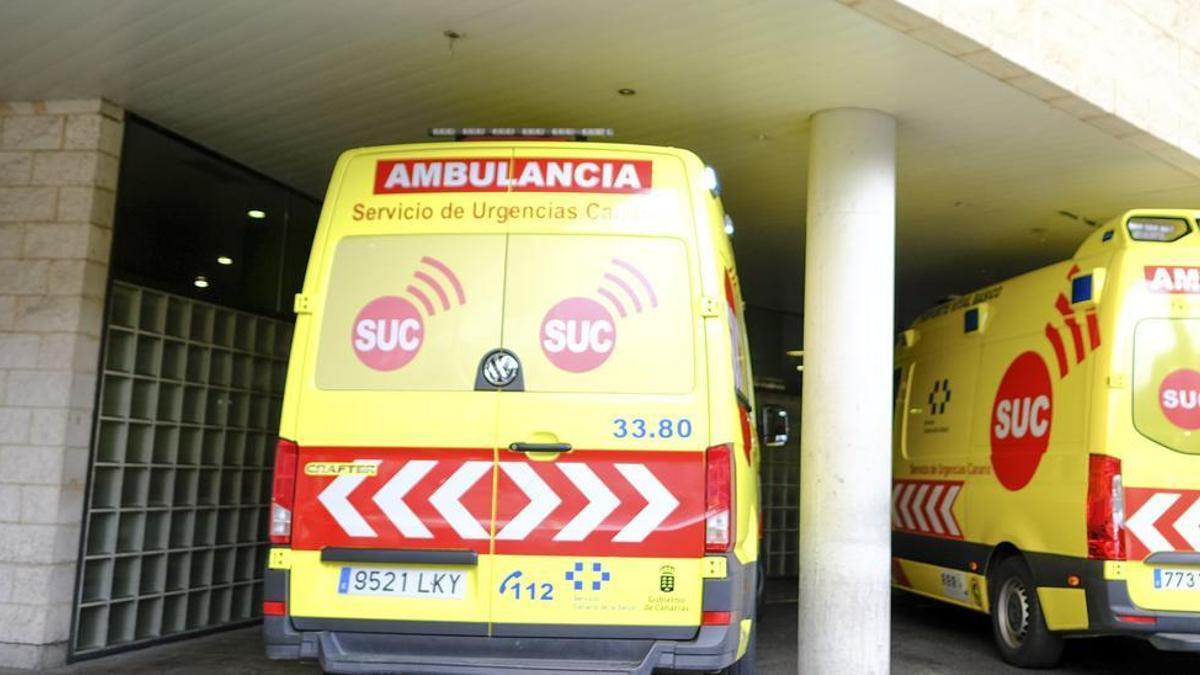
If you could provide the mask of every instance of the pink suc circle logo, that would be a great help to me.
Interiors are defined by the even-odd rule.
[[[1185,368],[1175,370],[1164,378],[1159,391],[1159,401],[1162,412],[1172,424],[1186,430],[1200,429],[1200,372],[1190,369]]]
[[[359,312],[355,320],[351,340],[355,354],[363,364],[375,370],[390,371],[398,369],[409,363],[417,354],[423,342],[423,322],[417,308],[405,298],[394,296],[382,296],[371,301]]]
[[[548,311],[542,323],[540,336],[542,349],[548,359],[560,369],[577,373],[589,371],[602,365],[609,357],[614,349],[616,336],[614,319],[607,309],[595,300],[583,297],[572,297],[560,301]]]

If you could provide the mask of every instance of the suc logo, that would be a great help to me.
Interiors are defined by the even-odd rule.
[[[572,297],[561,301],[552,307],[546,315],[541,326],[541,340],[542,348],[548,359],[561,369],[572,372],[585,372],[600,366],[609,358],[615,345],[616,334],[614,320],[606,308],[593,299],[582,297]]]
[[[352,340],[355,353],[364,364],[373,369],[383,371],[395,370],[404,366],[414,358],[422,345],[424,334],[423,321],[415,306],[405,298],[394,296],[383,296],[373,300],[360,311],[355,320]]]
[[[540,331],[540,344],[545,355],[556,367],[569,372],[578,373],[590,371],[604,364],[615,350],[617,336],[616,321],[607,306],[592,298],[578,296],[564,299],[552,306],[543,319]],[[621,259],[612,259],[613,270],[605,272],[596,294],[608,303],[623,320],[631,312],[642,313],[644,300],[651,308],[658,306],[658,299],[648,279],[635,266]],[[639,286],[643,289],[640,294],[634,288]]]
[[[443,312],[452,308],[451,298],[443,283],[430,273],[438,272],[450,286],[458,305],[466,304],[466,296],[460,281],[451,269],[439,260],[426,256],[420,261],[423,266],[414,271],[412,281],[406,288],[407,297],[391,295],[375,298],[360,310],[354,321],[351,336],[351,345],[358,359],[369,368],[380,371],[392,371],[403,367],[415,358],[424,342],[425,330],[423,315],[409,298],[416,300],[424,310],[424,317],[437,315],[437,308],[429,294],[435,296]]]
[[[1052,421],[1052,385],[1048,368],[1040,355],[1030,350],[1019,355],[1009,366],[1002,378],[995,397],[991,418],[990,437],[992,467],[997,478],[1005,488],[1016,491],[1027,485],[1033,477],[1048,446]]]
[[[1159,401],[1162,412],[1172,424],[1186,430],[1200,429],[1200,372],[1190,369],[1184,368],[1173,371],[1164,378],[1159,391]]]

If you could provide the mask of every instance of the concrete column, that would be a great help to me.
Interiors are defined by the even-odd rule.
[[[105,101],[95,100],[0,102],[0,666],[24,668],[55,666],[65,659],[77,567],[84,494],[118,168],[123,128],[123,111]]]
[[[891,400],[894,282],[895,184],[895,120],[885,113],[861,109],[831,109],[813,115],[810,136],[805,276],[804,361],[801,446],[799,576],[799,671],[807,675],[889,673],[890,619],[890,560]]]

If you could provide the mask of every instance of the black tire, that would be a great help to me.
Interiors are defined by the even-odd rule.
[[[988,582],[992,627],[996,644],[1003,660],[1010,664],[1025,668],[1050,668],[1060,663],[1065,639],[1047,629],[1031,572],[1021,557],[1011,556],[1000,561],[988,575]]]
[[[736,662],[721,671],[721,675],[755,675],[757,671],[756,668],[756,637],[758,620],[755,620],[752,625],[745,654]]]

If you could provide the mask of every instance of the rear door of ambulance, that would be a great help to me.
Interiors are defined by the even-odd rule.
[[[310,268],[312,326],[306,348],[296,429],[299,455],[292,540],[289,612],[297,628],[486,635],[493,590],[489,562],[497,392],[476,390],[476,370],[483,356],[501,343],[506,234],[500,224],[463,216],[476,195],[463,192],[434,192],[415,177],[435,160],[462,157],[461,147],[430,150],[369,152],[355,156],[333,180],[339,181],[330,223],[323,223]],[[500,148],[470,151],[471,157],[507,166],[512,150]],[[398,163],[407,163],[398,170],[412,180],[386,183]],[[508,195],[501,190],[486,197],[501,206]]]
[[[1124,287],[1122,328],[1132,339],[1132,427],[1123,451],[1122,474],[1125,491],[1125,522],[1128,549],[1127,582],[1131,599],[1139,608],[1200,613],[1200,234],[1194,220],[1186,218],[1188,233],[1173,241],[1131,241],[1125,253],[1122,273],[1131,280]]]
[[[629,153],[582,145],[577,148],[518,149],[514,155],[514,175],[520,176],[528,163],[591,162],[599,174],[636,171],[637,187],[628,180],[610,191],[575,184],[576,192],[548,195],[514,190],[510,201],[519,217],[511,222],[504,288],[503,343],[522,363],[523,390],[502,392],[498,399],[498,470],[492,594],[492,633],[499,636],[586,636],[688,639],[700,626],[704,543],[705,453],[709,432],[696,236],[683,160],[671,154]]]

